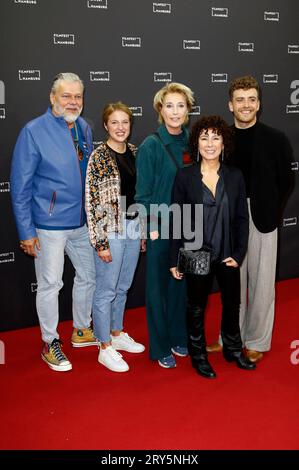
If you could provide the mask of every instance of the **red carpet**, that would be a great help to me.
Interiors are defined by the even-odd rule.
[[[69,343],[72,327],[70,322],[60,323],[60,333],[64,343],[64,349],[73,364],[73,371],[65,373],[52,372],[40,358],[41,343],[38,327],[1,333],[0,338],[4,343],[6,364],[0,365],[1,387],[1,426],[0,449],[213,449],[299,449],[299,423],[298,418],[299,406],[298,393],[299,365],[291,365],[290,358],[292,351],[290,345],[293,340],[299,340],[299,278],[277,283],[277,300],[276,321],[271,352],[265,355],[255,372],[242,371],[234,365],[226,363],[219,353],[210,357],[218,375],[217,379],[209,381],[198,376],[191,367],[188,358],[178,358],[178,368],[168,371],[148,360],[147,354],[123,354],[130,366],[130,372],[122,374],[112,373],[97,363],[97,348],[72,349]],[[147,344],[145,312],[143,308],[126,311],[126,330],[136,339]],[[208,340],[216,340],[219,320],[219,294],[211,296],[207,322]]]

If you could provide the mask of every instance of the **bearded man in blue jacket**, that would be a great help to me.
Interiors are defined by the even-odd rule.
[[[53,371],[66,371],[72,369],[72,365],[63,352],[57,330],[59,318],[58,305],[59,292],[63,285],[62,278],[64,267],[64,252],[68,255],[75,269],[73,293],[73,322],[74,328],[71,341],[74,347],[83,347],[97,344],[91,328],[91,309],[95,283],[95,272],[92,249],[88,236],[85,211],[85,178],[88,159],[93,149],[91,129],[85,120],[80,117],[82,111],[84,86],[78,75],[71,73],[60,73],[54,79],[50,94],[51,107],[41,116],[27,123],[20,133],[13,154],[11,174],[11,191],[13,208],[20,240],[20,246],[26,254],[34,257],[36,275],[38,284],[36,302],[43,343],[42,358]]]

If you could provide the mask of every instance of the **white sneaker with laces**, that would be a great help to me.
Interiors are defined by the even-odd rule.
[[[140,343],[135,342],[133,338],[130,337],[127,333],[121,332],[119,336],[112,336],[111,334],[112,345],[115,350],[121,350],[133,353],[140,353],[144,351],[145,350],[145,346]]]
[[[106,367],[110,370],[116,372],[125,372],[129,370],[129,367],[127,363],[122,359],[122,355],[115,350],[112,346],[108,346],[106,349],[100,348],[99,354],[98,357],[98,362],[100,363]]]

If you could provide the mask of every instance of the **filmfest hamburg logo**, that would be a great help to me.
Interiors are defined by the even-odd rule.
[[[37,0],[14,0],[14,3],[19,4],[35,5],[37,5]]]
[[[141,47],[141,37],[122,37],[122,47]]]
[[[200,106],[196,105],[194,106],[192,106],[192,108],[189,114],[189,115],[193,116],[191,115],[200,115]]]
[[[53,36],[53,38],[54,44],[59,45],[74,45],[75,43],[75,35],[73,34],[68,34],[64,33],[62,34],[58,33],[54,33]]]
[[[228,8],[224,8],[212,7],[211,10],[211,16],[214,17],[220,17],[227,18],[229,13],[229,12]]]
[[[292,104],[288,104],[286,107],[286,113],[299,113],[299,80],[293,80],[290,85],[290,89],[292,90],[290,96],[290,103]]]
[[[297,217],[291,217],[289,218],[284,218],[283,221],[283,227],[287,227],[297,225]]]
[[[5,105],[5,86],[4,82],[0,80],[0,119],[5,119],[5,107],[2,107],[2,105]]]
[[[90,71],[90,81],[102,81],[109,82],[110,80],[110,72],[108,71]]]
[[[172,73],[170,72],[155,72],[154,75],[154,82],[171,82],[172,80]]]
[[[170,14],[171,12],[171,3],[153,3],[153,12],[156,13],[165,13]]]
[[[5,253],[0,253],[0,263],[4,263],[13,262],[15,261],[15,256],[14,252],[9,252]]]
[[[10,182],[6,181],[2,182],[0,182],[0,193],[3,192],[3,193],[6,192],[10,192]]]
[[[25,80],[40,80],[41,78],[40,70],[19,70],[18,72],[18,76],[20,81]]]
[[[299,54],[299,45],[293,44],[292,45],[288,45],[288,54]]]
[[[264,74],[263,77],[263,83],[268,84],[274,84],[278,83],[278,74]]]
[[[108,9],[108,0],[88,0],[87,3],[87,7],[89,8],[93,8]]]
[[[227,83],[228,79],[228,74],[226,73],[212,73],[211,76],[211,82],[214,83]]]
[[[279,12],[264,11],[264,21],[274,21],[278,22],[280,17],[280,16]]]
[[[239,42],[238,45],[238,51],[241,52],[254,52],[254,43],[244,42]]]
[[[132,112],[133,116],[139,116],[139,117],[143,116],[143,110],[142,106],[130,106],[129,108]]]
[[[186,49],[200,49],[200,40],[183,40],[183,48]]]

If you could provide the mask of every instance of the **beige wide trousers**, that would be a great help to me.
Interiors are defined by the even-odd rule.
[[[240,317],[240,328],[242,340],[247,349],[256,350],[261,352],[270,350],[271,346],[272,333],[274,320],[275,298],[275,283],[277,252],[277,229],[268,233],[262,233],[257,230],[253,222],[249,203],[249,240],[247,253],[243,261],[240,272],[241,276],[241,294]]]
[[[277,253],[277,229],[268,233],[262,233],[257,230],[253,222],[250,209],[250,203],[248,199],[249,221],[249,233],[248,250],[240,268],[241,288],[241,294],[240,315],[239,320],[241,336],[243,345],[248,349],[262,352],[270,350],[274,320],[275,300],[275,284]],[[218,343],[222,344],[221,336]]]

